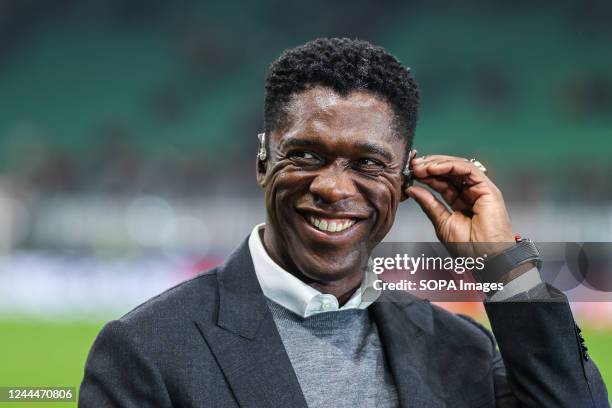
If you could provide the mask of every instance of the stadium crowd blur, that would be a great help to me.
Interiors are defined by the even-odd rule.
[[[234,208],[251,213],[224,247],[249,232],[242,226],[264,219],[260,205],[260,193],[253,176],[257,132],[262,128],[263,82],[268,64],[284,49],[318,36],[346,36],[363,38],[382,45],[412,68],[422,91],[422,112],[415,143],[421,153],[445,153],[480,158],[490,169],[509,202],[525,208],[555,207],[597,208],[606,224],[603,240],[611,232],[612,172],[612,56],[609,46],[612,40],[612,3],[605,1],[551,1],[539,3],[472,0],[458,8],[455,2],[348,1],[326,2],[322,0],[289,4],[276,0],[236,3],[183,2],[147,1],[5,0],[0,3],[0,227],[1,249],[75,247],[88,242],[77,230],[94,221],[98,231],[111,224],[114,209],[145,241],[152,227],[168,211],[184,214],[187,227],[196,219],[211,237],[231,227],[238,214],[212,227],[202,217],[219,218],[215,211]],[[127,242],[116,229],[94,243],[119,247]],[[195,229],[184,240],[188,249],[199,250],[192,238],[203,230]],[[130,211],[137,219],[125,220]]]
[[[283,50],[318,37],[340,36],[365,39],[383,46],[412,69],[421,89],[421,114],[414,143],[420,154],[440,153],[479,158],[505,195],[516,232],[537,242],[612,241],[612,3],[608,0],[548,0],[543,2],[488,0],[451,1],[351,0],[289,2],[277,0],[231,2],[143,0],[0,0],[0,351],[0,385],[77,385],[82,377],[85,358],[103,322],[122,315],[150,297],[222,261],[265,216],[262,193],[255,182],[256,135],[263,127],[264,82],[268,66]],[[612,334],[612,302],[576,302],[571,305],[583,328],[602,331],[587,333],[590,350],[608,382],[612,379],[612,361],[607,354]],[[387,241],[436,241],[431,224],[412,199],[401,205]],[[482,304],[455,302],[444,306],[486,321]]]

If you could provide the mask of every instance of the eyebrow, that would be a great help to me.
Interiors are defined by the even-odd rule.
[[[294,138],[290,138],[285,140],[282,144],[284,148],[297,147],[313,147],[318,146],[321,144],[318,142],[313,140],[305,139]]]
[[[369,142],[357,142],[356,144],[359,149],[373,153],[377,154],[384,158],[385,160],[390,162],[393,161],[393,155],[386,148],[381,145],[375,143]]]
[[[380,156],[390,163],[394,158],[388,149],[381,145],[371,142],[356,142],[355,145],[359,150],[368,152],[376,154]],[[288,139],[283,142],[283,148],[302,147],[316,147],[322,145],[318,141],[307,139],[292,138]]]

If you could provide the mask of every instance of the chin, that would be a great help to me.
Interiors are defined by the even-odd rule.
[[[360,260],[363,257],[357,252],[348,253],[344,252],[337,254],[333,254],[326,251],[323,253],[316,253],[310,252],[310,256],[304,257],[305,256],[294,257],[295,264],[303,275],[312,280],[329,282],[336,281],[361,272],[367,264],[367,257],[365,257],[365,261],[362,266]],[[305,248],[301,251],[307,251]]]

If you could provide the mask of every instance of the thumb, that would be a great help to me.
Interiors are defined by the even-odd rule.
[[[451,216],[451,213],[446,206],[435,197],[430,191],[423,187],[419,186],[412,186],[407,189],[408,195],[415,199],[415,200],[431,221],[437,232],[440,226],[444,224],[447,219]]]

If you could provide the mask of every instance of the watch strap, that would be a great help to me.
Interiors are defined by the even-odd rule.
[[[491,258],[485,262],[485,267],[481,270],[475,270],[474,275],[477,281],[483,283],[487,282],[494,283],[501,282],[503,277],[508,273],[519,266],[529,262],[533,262],[539,270],[540,269],[542,261],[539,251],[533,242],[528,239],[519,239],[516,244]]]

